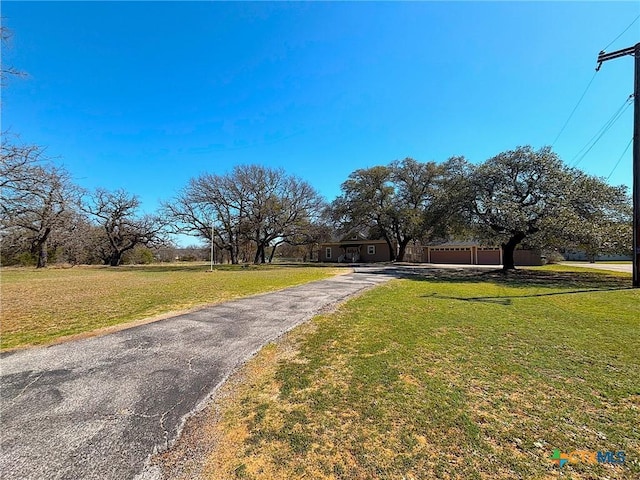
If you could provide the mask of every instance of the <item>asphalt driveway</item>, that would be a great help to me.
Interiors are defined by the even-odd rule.
[[[398,273],[392,269],[363,267],[353,273],[280,291],[241,299],[149,324],[139,326],[102,336],[7,353],[0,357],[1,442],[0,467],[3,479],[101,479],[154,478],[154,472],[144,467],[150,455],[169,446],[178,435],[186,418],[201,407],[228,375],[264,345],[300,323],[365,289],[385,281]]]
[[[588,268],[600,270],[605,270],[626,273],[632,273],[633,266],[630,262],[622,264],[600,263],[593,263],[565,262],[560,263],[564,265],[584,268]]]

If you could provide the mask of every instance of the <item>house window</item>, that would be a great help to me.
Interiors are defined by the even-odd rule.
[[[325,257],[328,259],[331,259],[332,257],[332,251],[331,247],[326,247]]]
[[[367,253],[370,255],[375,255],[375,245],[368,245],[367,249]]]

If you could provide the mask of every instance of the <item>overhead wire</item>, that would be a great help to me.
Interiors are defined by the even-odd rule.
[[[625,149],[615,164],[613,168],[609,174],[606,178],[607,182],[608,181],[617,168],[624,156],[627,152],[633,141],[633,136],[629,141]]]
[[[572,159],[570,162],[575,168],[586,156],[607,132],[625,112],[628,107],[632,104],[633,95],[632,93],[624,102],[621,106],[598,131],[578,152]]]
[[[597,70],[593,75],[587,86],[580,97],[577,103],[571,112],[561,129],[551,144],[553,147],[567,126],[569,122],[578,108],[592,84],[597,74]]]
[[[625,33],[629,30],[634,23],[640,18],[640,14],[634,18],[634,19],[621,33],[602,49],[602,51],[604,51],[616,41]]]
[[[624,150],[616,162],[606,179],[608,181],[615,171],[624,157],[633,142],[633,138],[631,138],[628,143]],[[605,51],[623,35],[623,34],[627,32],[640,17],[638,14],[632,21],[624,30],[602,49],[603,53]],[[623,105],[623,112],[630,105],[630,101],[634,96],[632,93],[625,102],[627,106]],[[617,111],[616,113],[610,122],[609,129],[621,115],[622,116],[622,111],[616,118],[615,115],[619,113]],[[606,129],[598,138],[594,143],[589,149],[589,151],[593,147],[606,131]],[[588,150],[578,162],[581,161],[588,152]]]
[[[566,120],[560,130],[551,144],[552,148],[554,146],[564,131],[578,108],[589,90],[597,74],[598,70],[596,70],[591,78],[588,83],[582,94]],[[604,51],[608,48],[626,33],[640,17],[638,14],[627,27],[610,42],[601,50]]]

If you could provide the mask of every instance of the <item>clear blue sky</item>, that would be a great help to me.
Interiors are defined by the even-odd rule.
[[[309,181],[330,201],[339,193],[339,186],[353,170],[410,156],[422,161],[443,161],[456,154],[478,163],[502,151],[530,143],[535,149],[553,142],[594,73],[597,55],[640,14],[640,2],[355,3],[77,2],[2,2],[3,23],[15,34],[9,47],[3,50],[3,61],[29,73],[28,79],[12,79],[2,93],[2,128],[21,135],[22,141],[46,146],[48,154],[59,159],[83,187],[123,188],[140,196],[146,210],[152,210],[202,172],[224,173],[237,164],[256,163],[282,168]],[[568,164],[633,92],[633,56],[606,62],[554,148]],[[589,172],[606,178],[632,137],[632,105],[578,166]],[[610,183],[631,185],[631,148],[610,179]],[[623,49],[640,41],[640,20],[606,50]]]

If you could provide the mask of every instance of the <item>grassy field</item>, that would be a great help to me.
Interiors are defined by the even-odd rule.
[[[183,265],[121,267],[77,267],[65,269],[52,268],[40,270],[24,268],[1,269],[1,299],[0,346],[4,349],[23,345],[44,343],[60,337],[99,329],[173,311],[178,311],[248,295],[275,290],[302,283],[321,279],[336,273],[336,269],[316,267],[283,267],[267,266],[253,267],[221,266],[211,273],[206,265],[181,264]]]
[[[347,303],[335,313],[324,315],[290,333],[283,341],[269,346],[224,386],[213,406],[191,422],[177,448],[160,457],[172,478],[197,478],[254,479],[547,479],[623,479],[640,478],[640,291],[630,289],[630,275],[579,271],[566,267],[544,267],[507,277],[494,273],[394,280]],[[549,458],[556,448],[566,454],[575,451],[625,451],[627,461],[621,466],[582,461],[559,467]]]

